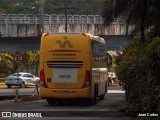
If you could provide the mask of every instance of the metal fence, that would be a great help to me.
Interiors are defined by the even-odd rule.
[[[54,14],[48,15],[50,14],[44,14],[44,31],[47,32],[64,32],[65,30],[65,24],[66,20],[64,19],[68,18],[67,19],[68,32],[86,32],[92,34],[112,35],[124,35],[126,31],[126,25],[124,21],[124,20],[115,19],[115,20],[110,26],[106,27],[104,25],[104,19],[99,15],[67,15],[67,17],[66,18],[64,14],[60,14],[58,15]],[[4,37],[19,36],[37,36],[40,32],[40,26],[41,18],[40,14],[0,14],[0,31]]]
[[[8,24],[6,23],[11,24],[39,24],[40,22],[40,14],[33,14],[35,15],[31,14],[0,14],[0,24]],[[103,18],[99,15],[67,15],[67,23],[70,24],[103,24]],[[54,14],[48,15],[49,14],[44,14],[44,24],[65,24],[65,15],[63,14],[58,15]]]

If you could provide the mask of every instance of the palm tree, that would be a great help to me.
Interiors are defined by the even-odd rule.
[[[135,24],[135,29],[137,29],[141,34],[141,42],[144,43],[146,39],[145,36],[145,30],[147,30],[153,28],[152,30],[153,30],[152,34],[149,36],[147,37],[151,37],[160,36],[160,6],[160,1],[158,0],[103,0],[103,10],[102,15],[105,19],[105,24],[108,25],[112,22],[114,17],[118,17],[120,16],[126,18],[126,23],[129,24]]]

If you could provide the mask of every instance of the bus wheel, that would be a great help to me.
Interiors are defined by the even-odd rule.
[[[7,85],[8,88],[11,88],[11,85]]]
[[[94,92],[95,95],[94,97],[95,101],[94,99],[95,103],[96,104],[98,100],[98,84],[95,88],[95,94]]]
[[[104,100],[105,98],[105,93],[99,96],[100,100]]]
[[[104,94],[103,94],[99,96],[100,100],[104,100],[105,98],[105,93],[107,93],[107,82],[105,85],[105,90]]]
[[[94,99],[93,97],[90,101],[90,104],[93,105],[97,103],[98,99],[98,88],[99,87],[95,86],[94,93]]]
[[[109,92],[108,91],[108,85],[106,81],[105,88],[105,93]]]
[[[48,105],[52,105],[57,103],[56,102],[54,99],[50,98],[47,99]]]
[[[57,100],[57,104],[63,104],[63,100]]]

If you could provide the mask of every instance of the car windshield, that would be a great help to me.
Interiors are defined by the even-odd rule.
[[[18,76],[18,77],[22,75],[23,74],[21,74],[16,73],[9,76]]]

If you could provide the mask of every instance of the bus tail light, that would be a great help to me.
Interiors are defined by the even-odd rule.
[[[45,80],[45,77],[44,70],[41,70],[40,73],[40,82],[41,80],[40,85],[43,87],[47,87]]]
[[[44,35],[45,37],[49,35],[49,33],[45,33]]]
[[[90,71],[86,70],[85,82],[84,83],[82,87],[83,88],[89,87],[91,84],[91,78]]]
[[[86,33],[82,33],[82,35],[86,37],[88,35]]]

